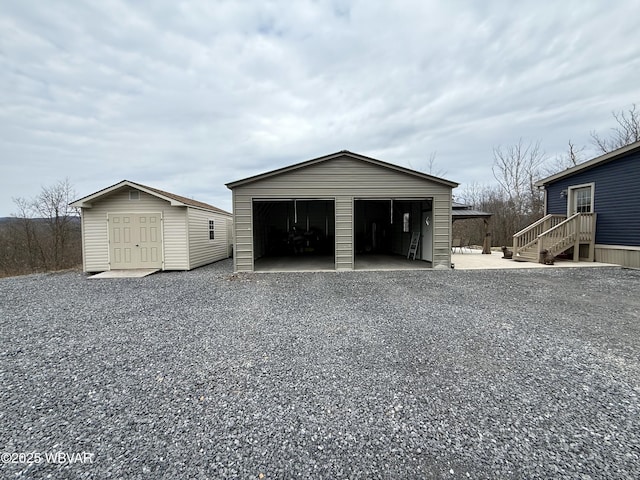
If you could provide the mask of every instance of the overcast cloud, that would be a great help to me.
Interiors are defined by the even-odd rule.
[[[579,145],[588,144],[590,130],[605,132],[614,125],[610,113],[640,102],[640,2],[540,1],[272,1],[72,1],[0,0],[0,156],[2,168],[0,217],[15,211],[12,196],[33,197],[42,187],[68,176],[80,198],[125,178],[231,209],[231,195],[224,183],[344,149],[423,171],[429,168],[428,159],[435,152],[437,173],[463,185],[473,182],[492,183],[493,146],[538,139],[550,157],[563,152],[569,138]]]

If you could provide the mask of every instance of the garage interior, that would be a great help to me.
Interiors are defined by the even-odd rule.
[[[355,266],[356,270],[369,269],[385,269],[396,268],[401,269],[430,268],[432,257],[432,199],[356,199],[354,203],[355,216],[354,221],[354,234]],[[420,240],[415,258],[407,259],[413,231],[420,234]]]
[[[254,260],[255,271],[335,271],[335,203],[333,199],[270,199],[253,201]],[[432,231],[430,225],[432,214],[432,199],[354,199],[354,238],[355,270],[409,269],[431,268],[432,252]],[[420,232],[420,242],[414,259],[406,259],[413,232]]]
[[[256,270],[267,271],[298,270],[335,270],[335,203],[333,199],[289,199],[275,200],[253,200],[254,261]]]

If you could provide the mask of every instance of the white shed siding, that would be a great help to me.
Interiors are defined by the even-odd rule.
[[[84,270],[88,272],[97,271],[104,271],[109,269],[108,235],[107,210],[93,209],[82,209],[83,249],[83,257]]]
[[[228,245],[227,222],[228,216],[194,208],[188,208],[189,257],[189,268],[194,268],[223,259],[228,258]],[[209,240],[209,220],[213,220],[216,224],[214,229],[215,235],[214,240]]]
[[[189,269],[188,250],[187,225],[187,207],[175,207],[167,206],[163,211],[163,235],[164,257],[164,270],[185,270]]]
[[[109,270],[109,251],[107,213],[131,212],[162,213],[163,219],[163,247],[165,264],[164,268],[187,268],[186,243],[184,232],[186,217],[186,208],[171,207],[170,203],[140,191],[138,200],[129,200],[129,188],[124,188],[95,202],[91,208],[82,208],[84,270],[88,272]],[[182,227],[182,234],[178,236],[177,231]]]
[[[451,187],[387,168],[344,156],[258,180],[254,182],[237,186],[233,190],[234,223],[236,246],[234,265],[237,271],[253,271],[252,200],[272,198],[335,198],[336,220],[336,270],[353,269],[353,198],[433,198],[434,218],[434,266],[441,265],[450,266]]]

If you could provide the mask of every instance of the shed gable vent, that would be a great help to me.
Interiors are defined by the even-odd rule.
[[[140,192],[136,190],[133,190],[129,191],[129,200],[139,200],[140,196],[139,195]]]

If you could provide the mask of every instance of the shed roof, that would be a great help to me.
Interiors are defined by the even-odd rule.
[[[173,206],[183,206],[192,207],[226,215],[233,215],[228,212],[211,205],[192,199],[151,187],[127,180],[124,180],[80,199],[76,200],[70,204],[73,207],[91,208],[93,203],[123,187],[127,187],[134,188],[169,202]]]
[[[311,166],[317,164],[333,160],[342,157],[347,157],[410,175],[454,188],[458,186],[458,183],[403,167],[345,150],[309,160],[253,176],[240,180],[225,184],[230,189],[245,185],[271,177]]]
[[[629,154],[635,153],[640,151],[640,141],[638,141],[607,153],[592,159],[558,173],[542,179],[535,183],[536,188],[548,185],[568,176],[584,171],[617,159]]]
[[[480,218],[487,218],[492,216],[492,213],[485,212],[473,209],[473,207],[469,205],[462,204],[454,201],[452,204],[452,221],[463,219]]]

